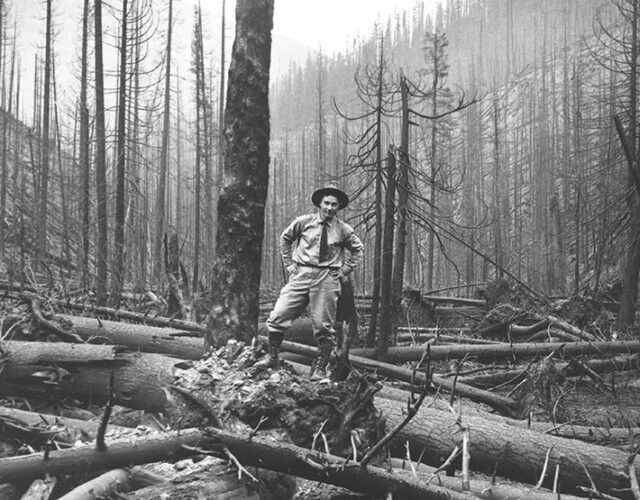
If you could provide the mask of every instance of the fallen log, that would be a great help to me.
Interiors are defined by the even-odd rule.
[[[495,478],[490,479],[477,479],[472,477],[469,482],[469,491],[479,498],[486,500],[512,500],[516,499],[541,500],[584,500],[584,497],[555,493],[549,490],[514,482],[501,482]],[[438,474],[438,469],[421,463],[410,464],[405,460],[394,458],[391,460],[394,474],[412,474],[424,481],[429,481],[455,491],[463,491],[461,478],[445,475],[441,470]]]
[[[50,500],[57,483],[57,479],[48,477],[44,479],[37,479],[33,481],[25,493],[22,495],[21,500]]]
[[[552,342],[582,342],[582,339],[569,333],[556,328],[548,327],[546,330],[540,331],[523,339],[522,343],[531,343],[543,341]]]
[[[629,449],[629,444],[633,442],[640,436],[640,428],[631,428],[603,427],[580,425],[569,423],[558,424],[537,422],[516,421],[516,426],[523,428],[528,428],[534,431],[569,439],[574,439],[585,442],[597,444],[603,446],[616,447],[620,449]]]
[[[116,309],[104,307],[100,307],[89,304],[76,304],[61,300],[52,302],[58,307],[62,309],[70,310],[112,319],[124,319],[142,324],[153,326],[174,328],[191,332],[203,335],[206,330],[204,326],[193,322],[182,320],[156,316],[128,311],[121,309]]]
[[[166,482],[166,478],[156,475],[152,475],[138,466],[129,469],[123,468],[113,469],[98,476],[80,485],[58,498],[58,500],[97,500],[105,498],[110,498],[117,495],[122,497],[122,493],[141,488],[146,488],[152,485],[162,484]]]
[[[435,304],[443,303],[447,303],[455,305],[464,306],[469,306],[481,308],[486,308],[487,302],[483,299],[472,299],[460,297],[452,297],[433,295],[423,295],[421,299],[431,302]]]
[[[487,361],[493,361],[509,359],[515,360],[538,356],[543,357],[553,353],[565,358],[569,357],[590,355],[627,354],[640,352],[640,341],[606,342],[548,343],[474,345],[470,344],[446,345],[436,345],[430,347],[430,360],[435,361],[468,358],[472,358]],[[388,351],[388,363],[401,363],[421,360],[427,345],[421,346],[399,347],[390,347]],[[377,351],[373,348],[351,349],[352,354],[366,358],[375,358]]]
[[[506,415],[519,415],[521,410],[519,403],[514,399],[482,390],[433,374],[431,377],[431,383],[436,391],[443,389],[447,391],[467,398],[473,401],[485,404]],[[423,384],[427,382],[427,377],[425,373],[404,368],[393,365],[355,356],[350,356],[349,361],[357,367],[372,370],[381,375],[388,377],[392,377],[405,382],[415,384]]]
[[[74,344],[63,342],[35,342],[11,341],[0,343],[1,356],[7,367],[21,365],[43,365],[57,363],[89,364],[94,363],[120,361],[124,359],[124,348],[117,346]]]
[[[547,328],[550,324],[548,319],[544,319],[532,325],[524,326],[511,323],[507,327],[506,336],[511,337],[515,336],[524,337],[532,335],[541,331]]]
[[[6,360],[0,385],[0,394],[6,396],[21,396],[28,393],[44,399],[71,397],[94,404],[103,405],[109,399],[109,381],[112,374],[114,382],[114,403],[131,408],[161,412],[167,409],[167,389],[175,380],[174,372],[180,360],[156,354],[125,352],[120,347],[103,345],[28,342],[12,341],[4,345]]]
[[[629,479],[626,472],[628,454],[622,451],[545,434],[526,429],[519,429],[514,433],[514,427],[494,421],[463,414],[460,421],[470,432],[470,449],[472,469],[532,484],[539,482],[543,464],[548,463],[548,474],[543,484],[548,487],[553,483],[553,470],[559,465],[560,492],[579,494],[581,487],[591,488],[587,472],[600,492],[618,496],[622,490],[629,488]],[[444,412],[423,405],[414,419],[400,431],[394,440],[396,447],[395,456],[406,456],[405,445],[408,440],[414,459],[420,455],[427,464],[438,467],[458,444],[459,437],[456,433],[458,417],[451,412]],[[390,427],[402,421],[405,404],[376,397],[376,405],[384,414]]]
[[[239,481],[235,472],[229,470],[225,463],[220,463],[217,467],[213,467],[211,471],[193,473],[176,478],[157,485],[150,486],[127,493],[120,494],[118,498],[141,500],[154,500],[166,498],[201,499],[227,499],[260,500],[261,496],[254,486],[247,486],[246,481]],[[64,497],[58,500],[68,500]],[[67,499],[71,500],[81,500],[79,499]]]
[[[502,343],[501,342],[483,339],[478,339],[461,336],[437,334],[433,333],[422,333],[419,332],[415,333],[398,333],[396,341],[397,339],[398,344],[405,342],[411,342],[416,343],[420,342],[424,343],[430,341],[432,345],[440,345],[440,343],[456,343],[488,345]]]
[[[550,322],[550,324],[554,326],[586,341],[592,342],[596,342],[598,339],[593,335],[561,319],[551,315],[549,315],[545,318]]]
[[[472,343],[490,344],[496,342],[479,339],[472,339],[461,336],[438,334],[444,329],[433,327],[398,327],[397,342],[406,342],[415,340],[425,342],[431,339],[438,339],[444,342],[452,342],[459,343],[463,342]],[[297,318],[286,332],[286,337],[287,341],[298,343],[311,346],[316,346],[310,318]],[[265,323],[261,323],[258,330],[258,337],[267,337],[268,331]],[[462,331],[463,329],[458,328],[454,330]],[[449,331],[452,329],[445,329]]]
[[[71,445],[79,441],[88,442],[95,439],[100,425],[100,421],[90,420],[83,420],[23,410],[15,408],[0,407],[0,435],[16,437],[32,446],[38,446],[48,442],[62,442]],[[136,435],[136,429],[114,425],[108,425],[106,432],[106,437],[121,436],[127,434]]]
[[[106,340],[110,343],[125,346],[131,349],[143,352],[169,355],[184,359],[199,359],[205,354],[203,338],[193,336],[193,333],[178,329],[110,321],[78,316],[60,315],[59,317],[65,324],[69,325],[76,334],[87,341],[94,343]]]
[[[286,333],[286,339],[289,341],[307,345],[310,346],[315,346],[316,342],[313,334],[313,330],[310,318],[297,318],[289,328]],[[259,337],[268,337],[268,331],[266,323],[260,323],[257,333]]]
[[[454,381],[434,374],[432,378],[434,390],[442,389],[490,406],[497,410],[509,415],[517,415],[520,410],[519,404],[513,399],[485,391],[460,383],[456,383],[454,388]],[[428,380],[424,373],[377,361],[350,354],[349,361],[356,367],[373,371],[382,376],[389,377],[409,383],[423,384]],[[315,355],[315,349],[305,345],[284,341],[281,348],[286,351],[305,355],[310,357]]]
[[[243,466],[255,466],[326,483],[342,486],[371,495],[384,496],[385,492],[392,492],[395,498],[419,498],[439,500],[453,500],[474,498],[468,494],[453,492],[435,485],[425,485],[413,478],[400,478],[378,467],[368,466],[365,470],[356,464],[348,465],[343,458],[328,455],[280,442],[267,441],[257,437],[243,438],[219,429],[208,429],[204,432],[196,429],[190,429],[177,433],[172,433],[156,438],[149,438],[111,445],[103,453],[87,447],[51,451],[46,460],[41,453],[0,459],[0,482],[7,482],[10,478],[21,477],[24,481],[36,479],[40,477],[118,468],[126,464],[140,464],[189,456],[207,451],[221,454],[221,446],[228,449]]]
[[[570,422],[556,424],[551,422],[536,422],[529,419],[518,419],[485,411],[476,406],[466,405],[462,402],[457,402],[456,407],[465,415],[473,416],[488,423],[493,422],[519,428],[527,429],[569,439],[573,439],[603,446],[611,446],[620,449],[628,449],[630,440],[640,437],[640,428],[636,427],[630,428],[606,427],[574,424]],[[392,401],[396,403],[406,404],[410,397],[411,392],[393,387],[384,387],[376,394],[376,402],[379,398]],[[432,408],[442,411],[450,411],[448,404],[439,399],[434,399],[429,403]]]
[[[582,363],[589,369],[596,373],[605,373],[626,371],[633,370],[640,370],[640,360],[638,354],[624,356],[620,356],[604,359],[592,359],[586,360],[579,364],[571,362],[555,362],[553,365],[558,372],[567,377],[583,376],[585,372],[581,365]],[[502,370],[498,372],[490,374],[471,376],[461,376],[458,380],[463,383],[480,388],[488,388],[503,384],[511,383],[512,384],[516,383],[526,376],[526,372],[523,368],[519,370]]]
[[[41,452],[28,455],[22,455],[0,459],[0,482],[7,483],[14,481],[18,478],[25,483],[48,475],[53,477],[63,474],[89,473],[104,470],[110,470],[133,465],[140,465],[159,461],[185,458],[196,454],[195,448],[203,438],[201,432],[193,429],[181,433],[177,432],[128,440],[124,442],[108,445],[107,451],[98,451],[92,446],[85,446],[47,452],[47,457]]]

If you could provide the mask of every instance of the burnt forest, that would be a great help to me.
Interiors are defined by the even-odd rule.
[[[0,500],[195,499],[472,499],[515,500],[640,499],[640,329],[638,307],[640,259],[640,0],[428,0],[402,1],[222,0],[0,0]],[[292,273],[280,236],[297,216],[323,210],[311,195],[323,186],[337,186],[350,200],[338,217],[352,228],[365,247],[361,263],[341,281],[333,351],[321,351],[314,308],[306,309],[275,344],[270,314]],[[346,24],[349,33],[338,49],[331,41]],[[321,33],[319,44],[301,40],[305,31]]]

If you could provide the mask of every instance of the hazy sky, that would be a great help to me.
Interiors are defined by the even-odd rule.
[[[274,32],[299,41],[314,48],[320,44],[326,53],[344,49],[347,42],[354,38],[360,33],[369,33],[377,20],[381,18],[386,19],[389,14],[406,9],[411,9],[415,4],[417,0],[275,0],[274,23]],[[434,8],[439,0],[425,0],[426,9]]]
[[[274,33],[296,40],[316,50],[320,45],[326,55],[346,48],[350,42],[360,34],[370,33],[376,21],[396,12],[412,8],[417,0],[275,0]],[[77,83],[71,76],[79,57],[81,21],[83,0],[53,0],[54,20],[56,35],[56,62],[59,97],[63,101],[66,97],[75,98]],[[21,61],[21,89],[23,106],[28,108],[33,88],[33,68],[35,54],[44,43],[46,0],[12,0],[11,20],[15,16],[18,35],[17,46]],[[220,15],[222,0],[174,0],[176,26],[174,30],[175,52],[178,56],[175,65],[182,65],[177,71],[184,77],[189,72],[190,48],[193,29],[193,6],[200,3],[204,11],[209,11],[209,26],[204,28],[210,31],[209,39],[217,46]],[[235,0],[226,0],[228,27],[228,49],[232,44],[234,33],[232,26],[235,9]],[[103,0],[104,5],[113,5],[119,17],[120,0]],[[434,10],[439,0],[425,0],[426,8]],[[155,10],[167,4],[167,0],[152,0]],[[113,17],[106,11],[103,16],[106,26]],[[105,57],[109,57],[109,48],[105,48]],[[113,32],[117,33],[117,28],[112,28]],[[110,59],[115,62],[114,54]]]

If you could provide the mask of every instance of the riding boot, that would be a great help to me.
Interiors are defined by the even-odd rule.
[[[279,367],[279,356],[280,348],[283,338],[282,334],[269,332],[269,349],[266,357],[254,364],[257,369],[262,370],[272,369],[277,370]]]
[[[314,361],[311,369],[310,378],[313,381],[317,381],[322,380],[328,378],[328,367],[331,355],[331,348],[327,349],[324,345],[321,349],[319,346],[319,355]]]

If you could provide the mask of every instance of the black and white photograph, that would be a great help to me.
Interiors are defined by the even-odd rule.
[[[0,0],[0,500],[478,500],[640,500],[640,0]]]

